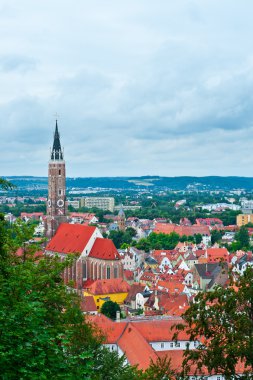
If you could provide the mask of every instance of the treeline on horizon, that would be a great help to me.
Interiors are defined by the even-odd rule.
[[[186,176],[173,177],[147,176],[142,176],[140,177],[86,177],[66,178],[66,184],[68,188],[83,188],[90,187],[95,188],[95,187],[119,189],[149,189],[153,190],[161,188],[168,188],[174,190],[185,190],[190,185],[194,186],[195,190],[198,186],[201,191],[205,186],[207,190],[224,189],[224,190],[239,189],[253,190],[253,177],[242,177],[230,176],[226,177],[216,176],[196,177]],[[47,186],[48,177],[22,176],[7,176],[3,178],[11,179],[12,183],[21,188],[32,186],[34,187],[43,185]]]

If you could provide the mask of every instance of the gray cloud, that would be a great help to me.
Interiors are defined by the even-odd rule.
[[[0,147],[3,157],[0,163],[0,175],[23,174],[46,175],[49,148],[52,144],[55,111],[60,114],[59,125],[68,165],[67,174],[75,176],[130,175],[159,174],[164,175],[250,175],[253,162],[251,158],[253,118],[253,50],[250,37],[253,33],[251,18],[253,3],[249,0],[244,0],[243,5],[233,0],[206,0],[182,0],[178,2],[139,0],[122,1],[110,0],[105,3],[100,0],[88,1],[77,1],[74,8],[66,2],[43,0],[35,3],[30,0],[24,0],[22,6],[14,2],[0,9],[0,33],[5,36],[0,52],[0,118],[1,132]]]

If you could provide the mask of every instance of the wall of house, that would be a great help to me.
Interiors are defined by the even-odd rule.
[[[126,298],[128,294],[129,293],[123,292],[125,293],[114,293],[106,294],[94,295],[88,292],[84,291],[84,296],[91,295],[93,296],[98,311],[100,311],[103,304],[108,300],[110,300],[114,302],[117,302],[119,305],[123,303]]]
[[[96,239],[97,238],[101,238],[103,237],[99,229],[97,228],[96,228],[90,239],[84,249],[82,253],[81,254],[82,257],[87,256],[88,256]]]
[[[178,340],[180,341],[174,342],[176,341],[159,341],[149,342],[149,343],[155,351],[156,351],[183,350],[187,348],[187,344],[189,344],[189,349],[193,349],[197,347],[199,343],[198,342],[182,341]]]

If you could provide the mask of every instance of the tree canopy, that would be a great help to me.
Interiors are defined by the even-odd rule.
[[[118,310],[120,313],[120,307],[117,302],[114,302],[110,300],[105,302],[104,302],[101,308],[101,313],[112,319],[116,319],[116,314]]]

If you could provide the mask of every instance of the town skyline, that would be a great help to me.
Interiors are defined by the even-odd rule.
[[[251,18],[253,3],[246,0],[241,3],[234,1],[190,1],[182,0],[176,3],[161,0],[155,4],[151,1],[129,2],[112,0],[106,3],[99,2],[77,1],[74,7],[67,3],[25,0],[22,4],[15,1],[0,4],[0,19],[1,31],[4,38],[0,51],[0,77],[1,81],[0,106],[1,137],[0,142],[1,155],[0,172],[2,176],[23,175],[46,176],[57,111],[60,135],[65,152],[67,177],[101,177],[158,175],[163,176],[251,176],[253,161],[252,151],[253,111],[252,87],[253,51],[251,40],[253,29]]]

